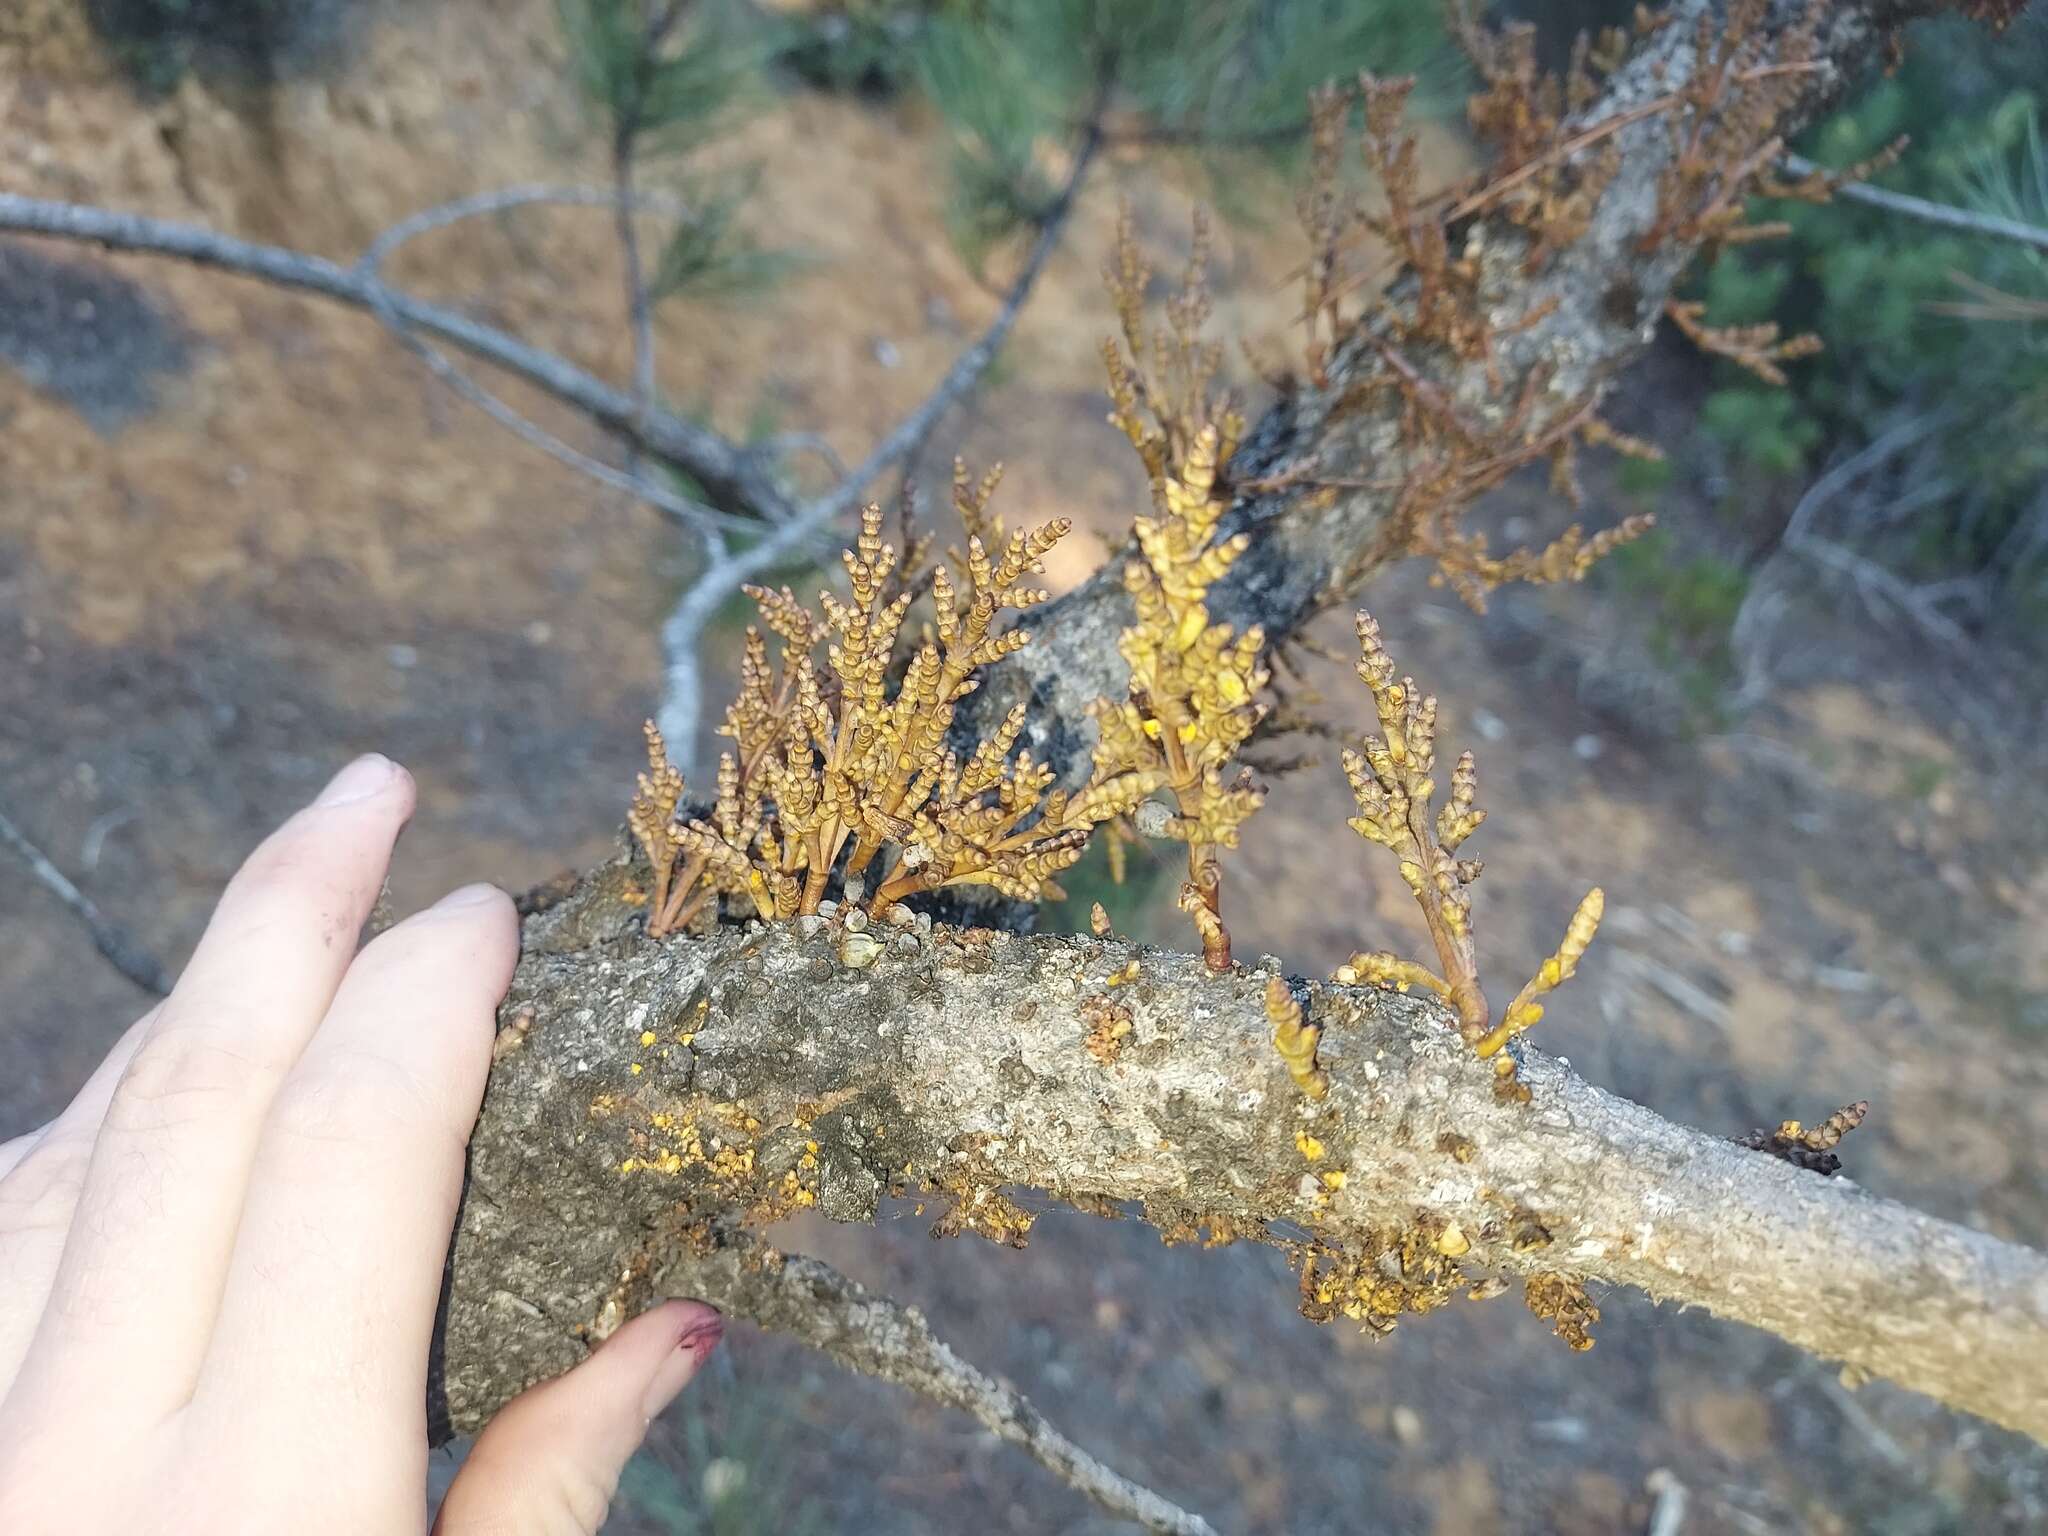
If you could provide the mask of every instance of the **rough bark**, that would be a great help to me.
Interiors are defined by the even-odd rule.
[[[905,930],[864,970],[841,964],[832,925],[815,921],[693,940],[647,941],[619,896],[630,872],[616,864],[526,926],[527,948],[507,1004],[508,1035],[472,1145],[471,1180],[453,1256],[445,1368],[447,1423],[473,1429],[514,1392],[575,1362],[594,1339],[657,1296],[711,1291],[731,1310],[773,1322],[788,1306],[781,1277],[721,1258],[731,1228],[810,1206],[838,1220],[869,1221],[885,1192],[933,1190],[955,1226],[1009,1240],[1020,1222],[1000,1191],[1024,1185],[1088,1211],[1133,1213],[1171,1233],[1302,1234],[1332,1247],[1383,1253],[1416,1234],[1431,1252],[1457,1251],[1467,1273],[1564,1274],[1629,1286],[1765,1329],[1818,1354],[2048,1441],[2048,1258],[1662,1119],[1531,1051],[1521,1067],[1532,1103],[1499,1103],[1492,1076],[1433,1003],[1389,992],[1296,982],[1332,1085],[1321,1102],[1301,1095],[1272,1045],[1259,969],[1212,976],[1197,958],[1086,938]],[[1133,1026],[1111,1061],[1088,1048],[1089,1029],[1119,1006]],[[1138,980],[1109,982],[1135,958]]]

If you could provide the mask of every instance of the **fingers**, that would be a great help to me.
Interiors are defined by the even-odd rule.
[[[127,1422],[157,1423],[185,1401],[193,1386],[219,1301],[259,1134],[272,1098],[332,1000],[414,800],[411,779],[394,764],[375,756],[359,759],[255,852],[229,885],[189,966],[145,1033],[111,1096],[84,1178],[51,1295],[15,1385],[16,1400],[44,1411],[92,1410],[109,1433]]]
[[[379,1440],[424,1445],[425,1367],[447,1245],[460,1191],[465,1141],[476,1116],[490,1060],[495,1009],[510,979],[518,942],[517,918],[505,894],[482,885],[457,892],[374,940],[352,966],[318,1032],[279,1090],[263,1133],[213,1341],[194,1406],[242,1422],[287,1414],[319,1422],[314,1438],[348,1460]]]
[[[715,1309],[696,1301],[670,1301],[629,1322],[577,1368],[514,1399],[484,1430],[449,1490],[433,1530],[436,1536],[593,1536],[604,1521],[622,1469],[645,1435],[648,1425],[686,1385],[723,1336],[723,1319]]]
[[[49,1124],[16,1140],[0,1153],[0,1305],[0,1395],[14,1378],[48,1298],[97,1132],[115,1087],[155,1015],[154,1009],[128,1028],[64,1111]],[[5,1159],[6,1150],[17,1153],[11,1161]]]

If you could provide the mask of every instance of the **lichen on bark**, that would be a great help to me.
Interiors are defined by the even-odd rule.
[[[531,1021],[496,1066],[472,1144],[469,1185],[453,1250],[435,1407],[439,1432],[473,1428],[518,1390],[572,1364],[615,1325],[793,1208],[867,1221],[886,1192],[925,1192],[956,1205],[1026,1187],[1080,1210],[1137,1209],[1163,1227],[1252,1240],[1302,1232],[1328,1256],[1411,1252],[1389,1279],[1466,1291],[1502,1274],[1601,1280],[1706,1308],[2038,1436],[2048,1436],[2048,1372],[2013,1372],[2013,1362],[2048,1359],[2048,1260],[1656,1116],[1594,1088],[1534,1050],[1524,1054],[1530,1104],[1504,1104],[1444,1010],[1418,995],[1292,980],[1331,1083],[1322,1100],[1304,1097],[1270,1040],[1264,969],[1211,973],[1200,959],[1098,938],[937,929],[855,971],[840,963],[830,925],[728,927],[702,939],[647,940],[623,858],[526,922],[526,948],[502,1017]],[[1089,1053],[1095,999],[1137,959],[1139,976],[1114,988],[1133,1025],[1126,1046],[1107,1067]],[[666,1172],[621,1166],[646,1156],[657,1116],[694,1127],[696,1148]]]

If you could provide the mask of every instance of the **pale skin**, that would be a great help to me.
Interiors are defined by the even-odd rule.
[[[405,770],[375,755],[356,760],[252,855],[229,885],[175,991],[130,1028],[66,1109],[44,1128],[0,1145],[0,1530],[14,1536],[272,1532],[369,1536],[425,1531],[425,1380],[429,1339],[469,1134],[489,1067],[495,1009],[510,979],[519,935],[511,901],[490,886],[468,887],[356,949],[415,794]],[[514,1399],[480,1435],[433,1522],[437,1536],[586,1536],[601,1525],[621,1469],[649,1425],[718,1344],[723,1320],[706,1304],[672,1300],[627,1323],[577,1368]]]

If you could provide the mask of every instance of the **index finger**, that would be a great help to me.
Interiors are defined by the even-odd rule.
[[[37,1412],[88,1411],[110,1435],[125,1421],[157,1424],[189,1399],[212,1329],[263,1121],[277,1088],[315,1030],[355,952],[357,935],[380,889],[395,839],[415,804],[411,777],[388,759],[371,755],[349,764],[314,801],[262,844],[230,883],[191,962],[149,1027],[116,1087],[96,1139],[45,1310],[15,1384],[16,1401]]]

